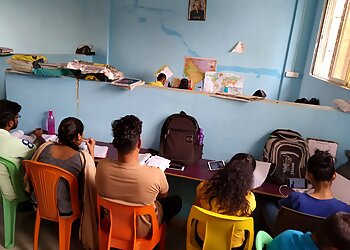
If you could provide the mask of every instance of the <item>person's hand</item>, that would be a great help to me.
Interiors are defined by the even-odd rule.
[[[36,128],[33,132],[33,134],[37,137],[35,138],[42,137],[43,133],[43,130],[40,128]]]
[[[88,149],[91,156],[94,157],[94,148],[96,143],[94,139],[90,138],[86,139],[84,141],[86,144]]]

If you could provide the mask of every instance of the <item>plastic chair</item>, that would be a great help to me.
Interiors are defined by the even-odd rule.
[[[80,218],[80,211],[78,199],[78,182],[76,177],[69,172],[56,166],[35,161],[25,160],[24,163],[27,172],[33,185],[38,206],[37,207],[35,224],[34,235],[34,244],[33,249],[38,250],[38,239],[41,219],[45,219],[47,220],[59,222],[59,250],[70,250],[70,245],[71,227],[74,220]],[[57,187],[60,177],[68,181],[72,208],[72,215],[61,217],[57,206]]]
[[[289,229],[292,229],[304,232],[314,232],[315,230],[325,219],[324,217],[313,216],[313,215],[303,213],[286,207],[282,206],[279,211],[277,216],[276,221],[273,227],[273,235],[271,236],[275,237],[282,232]]]
[[[3,212],[4,224],[4,228],[5,248],[10,248],[14,247],[15,241],[15,234],[16,214],[17,206],[19,203],[29,199],[30,198],[25,192],[23,188],[22,179],[19,175],[18,171],[15,164],[5,159],[0,157],[0,164],[4,165],[7,168],[13,188],[17,198],[13,200],[7,200],[2,194]]]
[[[251,250],[253,246],[254,236],[254,225],[253,218],[249,217],[241,217],[224,215],[213,212],[193,205],[190,212],[187,223],[186,250],[192,250],[196,249],[211,250],[213,249],[218,250],[224,250],[231,249],[232,241],[232,236],[235,230],[239,230],[248,231],[247,240],[244,247],[245,250]],[[205,222],[206,226],[206,233],[204,241],[203,248],[198,245],[195,238],[195,220]]]
[[[159,242],[161,250],[165,249],[165,225],[164,223],[159,226],[153,205],[139,206],[131,206],[123,205],[97,195],[98,214],[101,215],[101,206],[109,211],[110,220],[102,219],[99,215],[99,249],[102,250],[110,249],[111,247],[121,249],[136,250],[143,249],[141,250],[153,249]],[[152,227],[150,238],[137,238],[137,216],[141,215],[150,215]]]
[[[271,236],[267,233],[264,231],[259,231],[256,236],[256,242],[255,240],[256,250],[263,250],[265,246],[266,246],[273,240]]]

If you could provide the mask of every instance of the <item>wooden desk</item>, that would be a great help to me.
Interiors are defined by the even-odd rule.
[[[191,179],[197,181],[209,180],[216,172],[209,171],[207,163],[210,160],[201,159],[197,162],[189,166],[185,167],[184,171],[175,170],[171,169],[166,169],[165,174],[182,178]],[[284,196],[279,192],[279,185],[264,182],[261,186],[252,190],[254,193],[259,194],[271,196],[281,198]],[[107,146],[108,148],[107,158],[113,159],[117,159],[117,151],[111,143],[100,142],[96,142],[97,145],[103,146]],[[282,191],[284,195],[287,195],[293,191],[288,188],[283,188]],[[141,149],[141,153],[147,153],[147,149]]]

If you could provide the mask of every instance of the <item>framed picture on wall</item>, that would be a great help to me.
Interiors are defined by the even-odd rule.
[[[206,0],[189,0],[188,13],[188,20],[195,21],[205,21],[206,17]]]

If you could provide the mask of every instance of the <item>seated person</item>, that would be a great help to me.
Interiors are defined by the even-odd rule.
[[[253,173],[255,169],[256,163],[255,159],[251,155],[243,153],[238,153],[232,157],[232,159],[209,180],[199,184],[196,191],[196,200],[195,204],[205,209],[221,214],[237,216],[250,216],[256,206],[255,197],[251,191],[253,183]],[[232,249],[243,249],[245,237],[244,231],[234,231]],[[197,228],[198,235],[196,237],[198,244],[203,245],[203,240],[205,236],[205,225],[199,221]]]
[[[141,142],[142,122],[136,117],[132,115],[128,115],[118,120],[113,121],[112,125],[113,137],[113,146],[117,148],[118,152],[117,160],[107,159],[100,161],[97,168],[96,177],[96,183],[97,191],[101,196],[115,200],[115,202],[132,206],[140,206],[153,204],[156,212],[159,223],[168,221],[177,214],[181,210],[182,202],[180,196],[175,196],[167,197],[168,189],[168,184],[164,172],[158,168],[139,164],[138,156],[141,146]],[[141,216],[139,219],[137,237],[142,238],[147,236],[151,226],[149,222],[149,216]]]
[[[81,155],[79,145],[84,141],[85,141],[91,157],[93,158],[95,141],[93,139],[83,140],[83,134],[84,128],[83,124],[79,119],[72,117],[68,117],[61,121],[58,130],[58,143],[50,142],[44,144],[39,148],[37,156],[35,160],[48,164],[54,165],[66,170],[76,176],[78,180],[80,191],[82,191],[83,179],[83,171],[84,165]],[[58,203],[57,203],[60,215],[64,216],[64,215],[68,216],[72,214],[72,210],[70,200],[68,181],[62,180],[59,181],[57,191]]]
[[[21,166],[21,159],[29,159],[36,150],[36,146],[32,143],[25,139],[20,139],[11,135],[10,131],[17,128],[18,122],[20,117],[19,113],[21,109],[21,107],[18,103],[6,100],[0,100],[0,157],[1,157],[15,164],[20,173],[24,175],[24,172]],[[0,163],[0,192],[4,196],[6,200],[13,200],[17,198],[17,197],[13,188],[7,168]],[[36,129],[34,132],[37,138],[41,137],[42,133],[41,129]]]
[[[164,73],[160,73],[159,75],[158,73],[157,79],[158,80],[154,82],[150,82],[149,84],[150,86],[154,86],[163,87],[166,81],[166,75]]]
[[[334,159],[330,153],[317,150],[314,155],[309,158],[307,165],[307,172],[306,177],[311,183],[314,189],[314,190],[311,194],[296,192],[292,192],[287,198],[280,200],[280,205],[285,206],[298,211],[309,214],[322,217],[328,217],[337,212],[343,211],[344,212],[350,212],[350,206],[343,202],[333,197],[331,189],[332,183],[336,176],[334,165]]]
[[[94,151],[95,141],[91,138],[83,140],[84,124],[78,119],[73,117],[69,117],[62,120],[58,129],[58,143],[49,141],[43,144],[37,151],[33,157],[32,160],[54,165],[68,171],[78,178],[79,190],[79,201],[84,204],[83,211],[84,216],[81,222],[81,239],[86,249],[96,249],[98,238],[96,218],[97,215],[96,208],[95,182],[94,184],[96,170],[94,160]],[[72,209],[70,199],[69,186],[67,181],[63,179],[59,181],[57,191],[57,204],[59,212],[61,216],[68,216],[72,214]],[[80,150],[79,146],[83,141],[87,144],[88,152]]]
[[[288,250],[302,249],[309,250],[324,250],[328,249],[339,250],[346,250],[350,249],[350,214],[341,212],[339,212],[327,218],[313,234],[309,232],[305,234],[299,231],[292,230],[288,230],[280,234],[267,245],[267,250],[281,250],[279,249]]]
[[[189,89],[189,82],[187,78],[182,78],[180,82],[179,87],[181,89]]]

